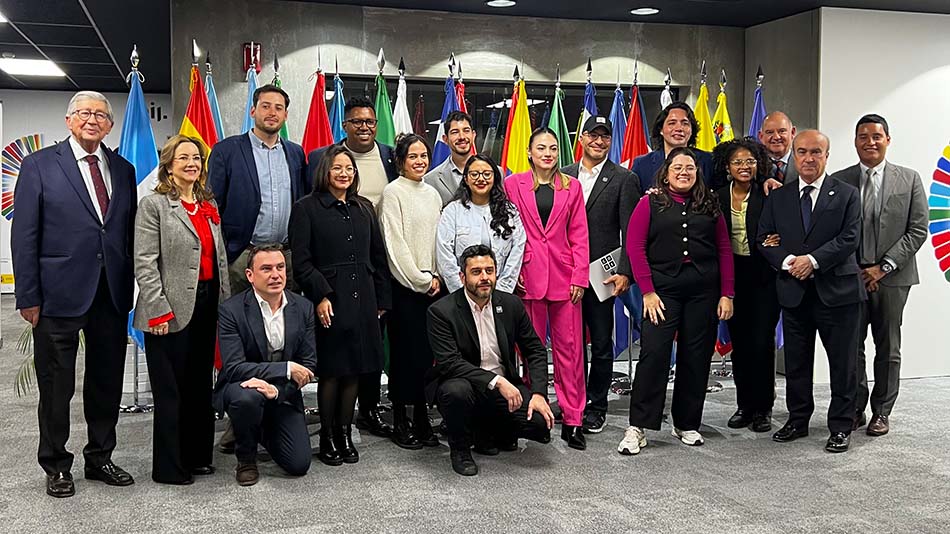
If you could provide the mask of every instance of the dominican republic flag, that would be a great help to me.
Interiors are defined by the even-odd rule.
[[[599,114],[596,102],[596,89],[592,82],[588,81],[585,87],[584,108],[581,114],[575,134],[574,151],[574,162],[579,162],[583,154],[582,146],[579,141],[583,126],[587,119],[591,117]]]
[[[450,148],[442,139],[445,133],[445,123],[448,115],[452,112],[459,110],[458,101],[458,97],[456,91],[454,78],[451,75],[447,77],[445,84],[445,99],[438,129],[430,168],[434,168],[444,162],[451,154]]]

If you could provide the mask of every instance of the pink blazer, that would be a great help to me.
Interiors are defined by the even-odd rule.
[[[581,184],[574,177],[570,178],[570,188],[563,189],[556,183],[553,207],[546,226],[542,226],[537,207],[531,171],[510,176],[504,182],[505,191],[519,211],[527,237],[521,271],[526,291],[523,299],[536,300],[570,300],[570,285],[587,288],[589,284],[589,242],[587,218]]]

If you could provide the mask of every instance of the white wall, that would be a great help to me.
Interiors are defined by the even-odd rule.
[[[822,8],[821,13],[821,53],[818,126],[832,139],[828,170],[834,171],[853,164],[858,160],[853,146],[854,124],[865,113],[877,113],[888,119],[892,140],[886,159],[916,169],[920,174],[928,194],[933,172],[950,136],[950,101],[946,89],[950,84],[950,61],[945,51],[950,50],[950,16],[831,8]],[[930,237],[916,256],[922,283],[911,290],[904,318],[902,377],[950,375],[950,285],[938,269]],[[824,381],[828,371],[825,364],[819,371],[816,366],[816,380]],[[869,336],[867,349],[873,354]]]

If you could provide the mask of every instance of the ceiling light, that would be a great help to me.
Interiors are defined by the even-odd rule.
[[[8,20],[1,12],[0,14],[0,23],[4,23],[8,22]]]
[[[0,58],[0,69],[11,75],[42,76],[53,76],[62,77],[66,75],[56,64],[48,60]]]
[[[659,13],[659,9],[654,8],[650,7],[643,7],[641,8],[634,9],[629,12],[633,15],[642,16],[656,15],[655,14]]]
[[[516,5],[516,1],[512,0],[490,0],[485,3],[490,7],[501,8],[511,7]]]

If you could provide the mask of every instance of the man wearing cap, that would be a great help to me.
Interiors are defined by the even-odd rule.
[[[604,429],[607,409],[607,395],[612,376],[613,354],[612,334],[614,302],[616,297],[626,292],[632,280],[632,272],[625,248],[626,239],[620,236],[625,232],[634,207],[641,196],[638,176],[607,159],[612,140],[612,124],[608,118],[600,115],[591,117],[584,123],[580,140],[584,154],[579,162],[565,167],[560,171],[571,176],[576,176],[582,187],[588,221],[590,246],[590,262],[595,262],[621,247],[610,275],[601,283],[611,287],[611,295],[602,301],[592,289],[584,292],[582,303],[583,322],[589,330],[591,343],[587,389],[587,402],[582,426],[585,433],[599,433]]]

